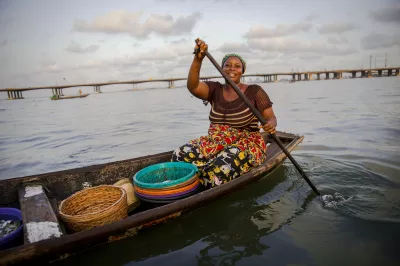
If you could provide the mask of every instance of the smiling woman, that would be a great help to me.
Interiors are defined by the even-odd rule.
[[[252,112],[235,91],[227,82],[223,83],[210,81],[204,82],[199,82],[199,75],[202,62],[205,56],[205,52],[208,48],[207,44],[201,40],[198,40],[195,49],[200,51],[195,55],[188,75],[187,88],[195,97],[211,103],[211,108],[209,116],[210,123],[208,135],[192,140],[175,150],[172,156],[172,161],[181,161],[193,163],[200,169],[202,184],[207,188],[225,183],[247,172],[253,167],[260,165],[265,160],[267,147],[261,135],[257,117]],[[235,83],[268,122],[262,128],[269,133],[274,133],[277,123],[269,96],[260,86],[241,83],[241,78],[246,69],[246,64],[242,57],[236,54],[226,54],[222,61],[223,70]]]

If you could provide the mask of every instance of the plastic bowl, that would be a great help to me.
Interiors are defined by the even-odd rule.
[[[166,188],[183,183],[191,178],[198,172],[198,168],[194,165],[190,163],[182,162],[168,162],[164,163],[161,163],[149,166],[137,172],[133,177],[133,181],[134,185],[142,188],[155,189],[159,189]]]
[[[4,236],[5,237],[0,238],[0,250],[2,250],[14,247],[18,245],[22,244],[22,235],[23,229],[22,218],[22,214],[20,210],[15,208],[0,208],[0,220],[8,220],[21,221],[21,225],[15,230],[9,234]]]

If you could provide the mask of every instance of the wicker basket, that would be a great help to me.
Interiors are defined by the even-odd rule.
[[[72,232],[77,232],[104,225],[127,217],[128,209],[127,198],[126,191],[121,187],[109,185],[103,185],[89,188],[79,191],[68,198],[62,201],[59,207],[59,213],[67,228]]]

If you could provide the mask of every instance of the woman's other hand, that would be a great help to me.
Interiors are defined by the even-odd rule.
[[[275,122],[270,120],[268,120],[266,124],[259,127],[261,128],[266,132],[270,134],[272,134],[276,133],[276,131]]]

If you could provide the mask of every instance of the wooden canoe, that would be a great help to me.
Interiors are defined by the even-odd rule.
[[[25,226],[24,229],[24,244],[19,246],[0,251],[0,265],[23,264],[34,262],[49,262],[63,259],[90,247],[136,235],[141,230],[179,216],[215,201],[245,187],[263,177],[283,162],[286,156],[273,140],[269,140],[267,134],[262,133],[264,138],[268,143],[267,159],[263,164],[247,173],[225,184],[199,193],[172,203],[143,210],[136,210],[124,219],[104,226],[68,235],[63,229],[59,237],[51,236],[47,239],[36,241],[29,241]],[[124,178],[130,177],[143,168],[153,164],[169,161],[171,157],[172,151],[162,153],[120,161],[74,169],[48,173],[32,176],[13,178],[0,181],[0,206],[4,206],[20,208],[23,214],[23,223],[36,220],[57,222],[61,230],[64,226],[58,215],[57,207],[61,201],[88,185],[95,186],[105,184],[112,184]],[[278,136],[290,153],[305,137],[283,132],[276,132]],[[21,191],[29,185],[39,185],[44,187],[43,193],[26,199]]]
[[[87,97],[90,94],[83,94],[81,95],[73,95],[65,96],[53,97],[55,98],[51,97],[51,100],[59,100],[66,99],[81,98]]]

